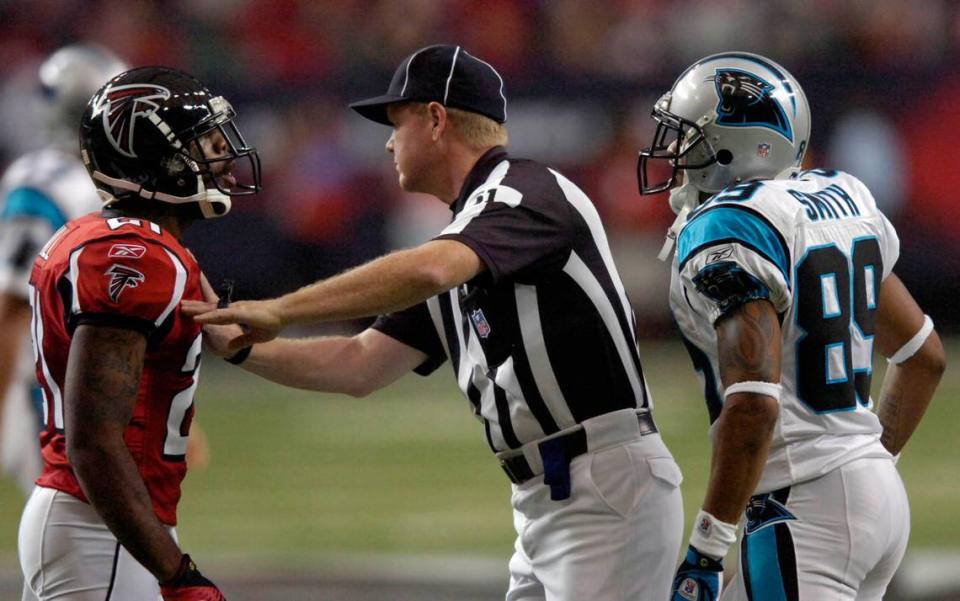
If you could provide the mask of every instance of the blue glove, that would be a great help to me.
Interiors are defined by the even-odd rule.
[[[721,560],[716,560],[702,554],[691,545],[688,549],[686,557],[679,567],[673,585],[671,601],[718,601],[722,590],[724,569]]]

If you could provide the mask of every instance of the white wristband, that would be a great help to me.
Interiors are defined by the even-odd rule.
[[[736,540],[736,525],[723,522],[701,509],[697,515],[693,530],[690,539],[689,543],[701,553],[717,560],[723,560],[729,548]]]
[[[764,395],[772,397],[778,401],[780,400],[782,388],[781,384],[761,381],[745,381],[732,384],[725,389],[724,396],[724,400],[732,394],[745,392]]]
[[[934,327],[932,320],[928,315],[924,315],[924,323],[918,332],[888,359],[889,364],[899,364],[905,361],[914,355],[922,346],[932,332]]]

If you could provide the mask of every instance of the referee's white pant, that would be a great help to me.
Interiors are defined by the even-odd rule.
[[[25,582],[22,601],[162,601],[157,580],[122,547],[91,506],[66,493],[45,487],[35,487],[22,516],[19,530],[18,551]]]
[[[644,601],[668,599],[678,559],[683,530],[683,510],[680,490],[681,472],[658,433],[640,436],[635,413],[618,411],[589,421],[587,428],[589,452],[574,458],[570,464],[571,496],[563,501],[553,501],[541,475],[513,487],[512,502],[516,533],[515,551],[510,563],[510,584],[506,601]]]
[[[748,531],[740,547],[740,564],[737,576],[722,596],[723,601],[806,601],[880,601],[903,557],[909,537],[910,521],[908,501],[902,481],[892,461],[887,457],[857,459],[817,479],[796,484],[770,495],[778,506],[773,508],[783,519],[773,519],[762,525],[755,523]]]

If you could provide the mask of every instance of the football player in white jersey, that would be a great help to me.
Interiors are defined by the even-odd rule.
[[[64,47],[49,56],[40,66],[41,109],[47,145],[41,149],[25,154],[11,164],[0,181],[0,328],[3,334],[0,338],[0,462],[5,473],[13,478],[28,495],[42,466],[36,437],[40,427],[40,393],[35,382],[33,353],[30,346],[28,325],[30,317],[28,281],[36,254],[58,228],[68,221],[100,209],[101,201],[80,159],[77,133],[81,116],[89,99],[105,81],[128,68],[123,62],[103,47],[79,44]]]
[[[664,257],[675,240],[670,303],[695,367],[703,378],[714,450],[707,492],[674,584],[673,599],[718,599],[723,583],[722,560],[736,537],[736,525],[746,506],[737,577],[723,594],[723,599],[773,601],[807,599],[880,600],[905,551],[909,533],[909,507],[894,461],[919,423],[945,368],[944,350],[932,324],[892,270],[900,253],[898,236],[864,184],[848,173],[830,170],[799,171],[810,136],[810,110],[800,85],[785,69],[762,56],[732,52],[705,57],[689,67],[655,105],[652,115],[658,124],[652,145],[640,152],[638,175],[644,195],[670,190],[670,204],[679,215],[670,230]],[[874,350],[890,361],[877,406],[869,394]],[[665,161],[671,173],[663,182],[652,182],[650,164]]]

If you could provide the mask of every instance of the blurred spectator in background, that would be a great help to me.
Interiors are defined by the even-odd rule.
[[[955,211],[953,169],[943,162],[960,132],[953,110],[960,83],[950,83],[960,48],[960,4],[950,0],[853,2],[772,0],[612,0],[601,2],[582,0],[375,0],[361,3],[344,0],[172,0],[10,0],[0,5],[0,59],[6,67],[0,79],[0,166],[10,161],[35,140],[22,90],[39,58],[65,42],[84,39],[106,43],[136,64],[169,64],[188,67],[235,99],[254,143],[263,150],[269,193],[221,224],[228,234],[210,237],[201,226],[187,236],[202,260],[238,281],[238,296],[271,296],[340,269],[346,255],[363,261],[394,245],[423,242],[409,236],[434,229],[416,221],[434,213],[385,182],[374,129],[340,108],[350,98],[376,91],[393,70],[393,59],[426,44],[461,40],[495,62],[511,81],[512,129],[520,142],[515,152],[552,163],[581,180],[611,227],[611,239],[618,252],[646,254],[661,242],[663,203],[642,199],[616,175],[615,162],[634,160],[628,136],[646,137],[643,129],[622,126],[642,119],[660,83],[697,57],[734,48],[762,53],[791,65],[819,110],[809,155],[828,161],[842,149],[852,162],[840,166],[868,182],[886,209],[904,224],[903,269],[909,269],[920,300],[947,330],[960,324],[939,299],[955,285],[940,276],[943,264],[960,264],[960,246],[948,218]],[[632,273],[623,273],[632,298],[652,320],[659,315],[663,325],[649,333],[670,327],[664,291],[648,282],[665,280],[631,257]],[[928,238],[941,243],[955,260],[933,263],[909,240]],[[270,233],[274,241],[251,252],[236,241],[246,232]],[[926,298],[921,288],[937,289],[936,298]]]

